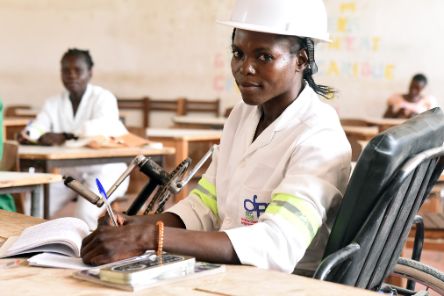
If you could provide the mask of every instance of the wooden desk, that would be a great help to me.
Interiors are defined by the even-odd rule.
[[[3,119],[3,125],[6,126],[25,126],[29,123],[30,119],[29,118],[11,117],[7,117]]]
[[[379,130],[379,132],[381,132],[393,126],[395,126],[401,124],[407,120],[407,119],[387,118],[364,118],[365,122],[370,126],[377,126]]]
[[[218,144],[222,134],[222,130],[188,129],[169,129],[147,128],[146,134],[149,139],[156,142],[161,142],[166,147],[174,147],[176,152],[175,161],[175,166],[176,166],[190,155],[190,143],[200,142],[209,143],[208,147],[212,144]],[[189,190],[188,185],[182,189],[180,193],[175,196],[175,200],[178,201],[186,197]],[[200,159],[193,159],[192,166],[194,166]],[[202,157],[205,151],[198,156]]]
[[[47,146],[28,146],[20,145],[19,150],[20,168],[23,170],[28,170],[28,168],[33,167],[38,171],[48,173],[52,173],[57,168],[99,164],[123,162],[129,163],[134,157],[140,154],[153,157],[158,157],[160,162],[163,162],[163,155],[174,155],[175,149],[167,147],[159,149],[147,148],[118,148],[102,149],[80,148],[69,148],[61,146],[45,147]],[[48,218],[49,210],[49,187],[45,184],[44,199],[44,209],[43,213],[45,218]]]
[[[17,109],[15,112],[15,116],[21,117],[22,118],[26,118],[30,119],[34,118],[38,115],[38,111],[33,109]]]
[[[15,134],[19,132],[24,128],[26,127],[30,120],[29,118],[11,117],[7,117],[3,119],[3,134],[5,139],[14,140],[14,138]]]
[[[50,184],[48,183],[58,182],[62,180],[62,176],[55,174],[32,173],[18,172],[12,172],[0,171],[0,193],[8,193],[31,192],[31,215],[37,217],[42,217],[43,211],[44,184]]]
[[[352,126],[342,125],[344,130],[352,149],[352,161],[357,161],[358,158],[366,144],[370,140],[380,132],[376,126]]]
[[[203,276],[197,279],[186,279],[169,284],[146,289],[133,293],[113,289],[75,279],[71,275],[74,271],[66,269],[41,268],[28,266],[26,262],[22,262],[18,267],[0,270],[0,279],[2,291],[2,295],[80,295],[195,295],[288,295],[323,296],[338,295],[347,296],[351,295],[362,296],[379,295],[373,292],[346,286],[279,272],[266,270],[248,266],[226,266],[226,272],[213,275]],[[42,222],[43,220],[15,213],[11,213],[0,210],[0,244],[10,236],[19,234],[26,227]],[[4,265],[12,259],[0,259],[0,266]]]
[[[226,119],[225,117],[219,117],[215,118],[209,117],[185,116],[176,116],[172,119],[176,127],[181,128],[220,129],[222,129]],[[367,126],[362,128],[369,128],[378,127],[378,131],[380,132],[390,127],[403,123],[406,119],[377,118],[376,118],[362,118],[363,122],[365,122]]]
[[[222,129],[226,119],[225,117],[206,117],[198,116],[200,117],[194,116],[175,116],[173,118],[174,126],[178,128],[182,128],[203,129]]]
[[[379,133],[379,131],[378,127],[374,126],[368,126],[370,127],[364,126],[349,126],[343,125],[345,126],[342,126],[347,136],[347,138],[352,138],[358,140],[362,140],[367,141],[371,139]]]

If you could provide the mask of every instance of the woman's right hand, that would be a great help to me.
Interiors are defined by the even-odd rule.
[[[30,145],[34,144],[35,146],[36,142],[34,141],[32,141],[26,133],[25,130],[22,130],[21,132],[17,134],[16,139],[20,144],[25,145]]]
[[[113,227],[105,225],[99,225],[98,228],[82,240],[81,257],[86,264],[99,265],[117,261],[120,260],[143,254],[146,250],[155,248],[154,239],[155,232],[154,225],[125,225],[117,227]]]
[[[123,213],[118,212],[114,212],[116,219],[118,225],[120,226],[124,225],[137,224],[143,224],[144,222],[144,216],[130,216]],[[114,226],[112,219],[109,216],[107,212],[104,216],[100,217],[98,223],[99,225],[103,225]]]
[[[124,213],[118,213],[116,212],[114,213],[117,223],[119,226],[124,225],[129,222],[129,216],[122,214]],[[100,217],[98,221],[98,225],[101,225],[114,226],[112,219],[110,217],[107,212],[106,212],[104,216]]]

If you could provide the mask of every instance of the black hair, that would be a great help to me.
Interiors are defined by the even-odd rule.
[[[63,54],[61,61],[67,57],[80,57],[84,59],[87,65],[89,70],[91,70],[94,65],[94,63],[91,56],[89,52],[89,50],[82,50],[75,48],[69,48],[68,51]]]
[[[426,76],[424,74],[418,73],[419,74],[415,74],[412,78],[412,81],[423,82],[425,86],[426,84],[427,86],[428,81]]]
[[[289,38],[293,41],[290,49],[290,53],[296,54],[302,50],[306,51],[308,59],[307,66],[304,70],[303,75],[303,79],[305,79],[313,90],[319,95],[327,99],[333,98],[336,92],[333,88],[324,85],[316,84],[312,76],[319,71],[315,61],[314,48],[314,42],[311,38],[294,36],[278,35],[282,38]]]
[[[307,66],[303,73],[303,77],[314,91],[319,95],[327,99],[333,98],[336,92],[333,88],[324,85],[316,84],[312,76],[319,70],[315,61],[314,52],[314,41],[310,38],[301,38],[296,36],[278,35],[282,38],[289,38],[293,41],[292,45],[290,49],[290,53],[297,54],[301,50],[306,50],[308,58]],[[236,28],[234,28],[231,37],[233,42],[234,40]]]

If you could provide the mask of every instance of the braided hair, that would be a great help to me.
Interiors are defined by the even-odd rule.
[[[61,61],[62,61],[67,57],[79,57],[83,58],[87,65],[89,70],[91,70],[94,64],[94,63],[91,56],[89,52],[89,50],[82,50],[75,48],[71,48],[66,52],[63,54]]]
[[[333,98],[336,92],[333,88],[325,85],[316,84],[312,76],[318,72],[318,67],[315,61],[314,52],[314,42],[311,38],[303,37],[305,38],[296,37],[295,35],[294,39],[297,40],[290,50],[292,53],[296,53],[301,50],[306,50],[308,58],[308,63],[303,73],[303,77],[314,91],[319,95],[327,99]]]

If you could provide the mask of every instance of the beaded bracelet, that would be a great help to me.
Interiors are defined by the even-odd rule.
[[[160,258],[162,258],[163,249],[164,235],[164,224],[162,221],[158,221],[156,222],[157,234],[157,256]]]

